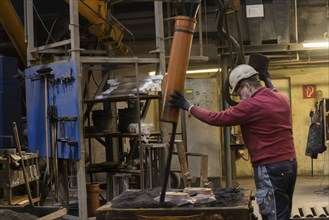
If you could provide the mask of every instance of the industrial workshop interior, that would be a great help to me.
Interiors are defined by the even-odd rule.
[[[0,219],[102,219],[135,220],[149,219],[180,220],[248,220],[263,219],[257,201],[254,168],[239,125],[225,126],[212,126],[202,122],[192,115],[195,109],[203,108],[213,112],[228,111],[242,104],[229,79],[234,68],[242,64],[247,64],[269,79],[277,90],[287,98],[291,111],[291,124],[297,164],[297,177],[289,219],[329,219],[329,83],[329,0],[58,0],[54,1],[36,0],[0,0]],[[189,105],[188,112],[172,105],[172,96],[177,93],[182,94]],[[269,86],[261,79],[262,88]],[[274,129],[271,136],[280,136]]]

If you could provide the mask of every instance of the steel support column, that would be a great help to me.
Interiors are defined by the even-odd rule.
[[[69,26],[71,37],[71,56],[72,60],[75,60],[76,64],[77,75],[78,105],[79,118],[80,148],[80,160],[76,162],[77,170],[78,195],[79,199],[78,201],[79,209],[79,219],[88,219],[87,208],[86,184],[85,165],[85,153],[86,151],[84,142],[83,121],[83,111],[82,106],[83,102],[82,97],[83,80],[82,69],[82,65],[80,59],[80,51],[81,53],[80,44],[79,21],[78,0],[71,0],[69,5],[70,9],[70,28]]]

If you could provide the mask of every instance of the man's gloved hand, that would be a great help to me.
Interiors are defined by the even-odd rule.
[[[171,99],[169,100],[169,104],[170,103],[172,107],[178,107],[183,109],[187,111],[189,111],[192,106],[193,106],[190,102],[186,100],[182,94],[176,91],[175,90],[174,94],[171,94]]]

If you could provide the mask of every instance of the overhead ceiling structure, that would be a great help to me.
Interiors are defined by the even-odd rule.
[[[295,63],[326,62],[328,58],[328,50],[321,48],[305,48],[302,43],[319,41],[324,42],[328,41],[329,18],[328,0],[305,0],[301,1],[295,0],[288,1],[278,0],[245,0],[241,1],[233,0],[201,0],[201,13],[194,36],[194,43],[191,56],[196,56],[197,65],[215,65],[218,61],[218,54],[229,54],[228,39],[223,35],[223,31],[230,35],[241,47],[243,55],[248,55],[252,53],[262,53],[271,57],[272,61],[280,63]],[[122,25],[122,41],[129,49],[129,55],[138,56],[149,56],[154,49],[155,25],[154,1],[148,0],[131,1],[127,0],[106,0],[111,13],[111,19],[107,18],[107,22],[116,21]],[[50,44],[67,38],[69,34],[69,17],[67,0],[51,1],[33,0],[34,7],[36,46]],[[164,27],[166,42],[166,54],[169,55],[170,41],[173,31],[175,8],[180,1],[162,0],[164,15]],[[80,15],[81,47],[91,49],[106,49],[97,38],[88,31],[92,25],[86,17]],[[2,26],[0,26],[0,53],[6,56],[18,56],[13,44]],[[16,0],[10,0],[23,24],[24,22],[24,1]],[[52,55],[54,51],[48,50],[42,56],[43,60]],[[216,21],[217,13],[222,14],[222,21]],[[221,3],[224,8],[222,12],[218,7]],[[254,10],[255,16],[249,14],[250,10]],[[260,8],[254,7],[256,5],[261,6]]]

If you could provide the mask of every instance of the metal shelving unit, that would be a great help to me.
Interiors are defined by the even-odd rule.
[[[93,104],[100,100],[89,100],[84,97],[85,81],[87,77],[84,67],[86,67],[97,64],[101,65],[116,64],[130,64],[134,66],[136,77],[139,73],[138,66],[142,64],[150,63],[157,64],[156,72],[159,74],[164,74],[166,69],[165,62],[164,36],[163,23],[162,1],[154,1],[155,20],[156,28],[155,26],[156,37],[155,42],[157,50],[156,58],[121,57],[89,56],[82,56],[82,54],[89,54],[81,48],[80,43],[79,16],[78,0],[69,0],[69,7],[70,21],[69,26],[70,34],[70,38],[54,43],[42,46],[35,47],[34,26],[33,0],[25,0],[25,22],[27,38],[27,62],[28,66],[37,65],[35,58],[35,54],[41,53],[46,50],[54,49],[63,46],[69,46],[70,60],[75,61],[76,65],[77,78],[76,79],[78,94],[77,98],[79,107],[78,108],[79,115],[78,119],[80,123],[79,129],[80,139],[80,160],[74,161],[77,169],[77,181],[79,201],[79,218],[83,219],[87,219],[87,208],[86,175],[85,155],[86,149],[85,138],[89,136],[84,131],[84,127],[86,116],[90,113]],[[138,102],[145,97],[138,93],[135,98]],[[120,101],[124,98],[119,98],[117,100],[109,98],[108,100],[101,100],[105,102],[114,101]],[[159,97],[148,97],[153,99]],[[87,109],[83,108],[88,105]],[[140,181],[144,181],[142,177]]]
[[[28,182],[27,184],[33,184],[34,188],[32,202],[36,203],[40,201],[39,192],[39,176],[40,176],[39,172],[38,154],[34,153],[27,153],[22,158],[15,154],[8,154],[4,157],[0,157],[0,164],[1,168],[0,170],[1,176],[6,177],[5,180],[0,181],[0,188],[6,191],[6,200],[8,201],[8,205],[17,205],[18,203],[14,202],[14,190],[15,188],[26,184],[24,179],[23,176],[22,163],[25,163],[26,170],[27,172]],[[27,199],[22,199],[27,201]]]

